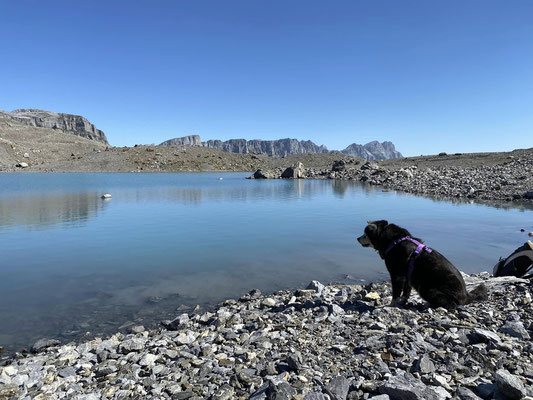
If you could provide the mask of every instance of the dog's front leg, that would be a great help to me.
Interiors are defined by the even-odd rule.
[[[402,300],[400,297],[404,288],[406,278],[401,276],[391,276],[392,292],[392,299],[391,306],[396,306],[401,304]]]
[[[407,302],[410,296],[412,287],[411,286],[409,280],[410,279],[405,278],[405,280],[403,286],[402,294],[400,300],[400,304],[405,305]]]

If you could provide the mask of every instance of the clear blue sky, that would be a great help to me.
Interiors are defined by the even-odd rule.
[[[275,139],[287,137],[312,140],[331,149],[341,149],[352,143],[391,140],[404,155],[431,154],[441,152],[499,151],[533,147],[533,1],[454,0],[440,1],[373,0],[361,1],[232,0],[148,1],[60,1],[18,0],[3,2],[0,17],[1,50],[0,63],[0,109],[36,108],[83,115],[106,133],[111,144],[117,146],[159,142],[174,137],[197,133],[204,139]]]

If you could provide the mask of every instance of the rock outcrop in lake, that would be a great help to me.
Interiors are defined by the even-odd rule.
[[[257,140],[233,139],[225,141],[217,140],[209,140],[201,143],[200,136],[196,135],[182,137],[171,139],[161,143],[160,146],[196,145],[221,150],[228,152],[245,154],[254,153],[260,153],[267,154],[271,156],[283,157],[298,154],[314,153],[319,154],[330,153],[326,146],[320,144],[320,146],[309,140],[303,141],[288,138],[277,140]],[[339,152],[352,157],[358,157],[369,160],[381,160],[402,157],[401,153],[396,150],[393,142],[382,142],[374,141],[363,145],[354,143],[343,150]]]
[[[299,399],[303,400],[400,399],[426,400],[467,399],[520,399],[533,394],[533,352],[531,322],[533,315],[530,281],[512,277],[490,278],[487,273],[472,277],[465,276],[466,285],[477,286],[481,280],[489,287],[489,301],[460,307],[456,310],[428,309],[418,295],[411,296],[408,306],[400,308],[387,306],[391,299],[390,283],[324,285],[314,280],[306,289],[290,290],[264,295],[254,289],[237,300],[227,300],[208,312],[182,313],[156,330],[133,325],[126,334],[121,333],[80,343],[59,344],[53,340],[41,340],[32,347],[35,354],[20,354],[0,365],[0,399],[21,398],[35,399],[62,398],[85,399],[226,399]]]
[[[50,128],[100,142],[108,145],[108,142],[104,132],[98,129],[85,118],[81,116],[34,109],[18,109],[10,112],[0,111],[0,117],[14,120],[25,125],[43,128]]]

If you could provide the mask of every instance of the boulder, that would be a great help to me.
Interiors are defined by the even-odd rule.
[[[527,395],[524,385],[521,380],[504,369],[500,369],[495,372],[495,377],[496,385],[499,391],[507,398],[512,400],[515,399],[520,399]]]
[[[58,341],[60,340],[43,338],[34,343],[35,344],[31,347],[31,351],[35,353],[39,352],[49,347],[57,346],[62,342]]]
[[[249,178],[252,179],[273,179],[277,178],[277,177],[273,171],[259,169]]]
[[[299,161],[295,167],[290,167],[284,170],[282,174],[281,173],[281,178],[290,179],[297,179],[304,178],[304,167],[302,163],[300,162]]]
[[[400,400],[443,400],[452,396],[444,389],[426,386],[423,382],[408,373],[402,373],[402,374],[391,377],[386,383],[379,388],[380,393],[389,395],[391,399]],[[444,390],[443,393],[440,389]]]

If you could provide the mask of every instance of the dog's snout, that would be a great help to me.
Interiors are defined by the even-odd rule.
[[[358,242],[364,247],[373,247],[373,246],[369,238],[366,234],[363,234],[363,235],[357,238]]]

